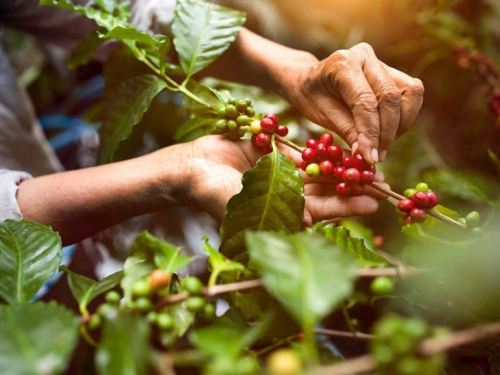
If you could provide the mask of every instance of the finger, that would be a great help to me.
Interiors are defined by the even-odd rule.
[[[331,219],[338,217],[365,215],[371,214],[377,211],[378,207],[378,202],[375,198],[367,196],[348,197],[335,195],[331,195],[329,196],[323,196],[319,197],[315,196],[308,196],[306,203],[306,210],[309,212],[312,222],[316,222]]]

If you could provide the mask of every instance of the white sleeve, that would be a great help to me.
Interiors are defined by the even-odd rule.
[[[5,170],[6,169],[0,169],[0,223],[7,219],[14,219],[18,220],[22,219],[22,215],[20,211],[16,197],[18,186],[23,180],[30,179],[32,176],[25,172]]]

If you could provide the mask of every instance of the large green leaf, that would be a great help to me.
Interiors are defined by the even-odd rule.
[[[185,137],[189,134],[195,131],[208,126],[214,123],[217,118],[217,115],[212,113],[205,114],[199,115],[191,119],[186,122],[178,128],[175,134],[174,139],[178,141]]]
[[[79,321],[70,311],[59,305],[52,303],[48,304],[38,303],[23,305],[0,306],[0,373],[12,375],[49,374],[61,374],[67,366],[72,352],[78,341],[78,331]]]
[[[106,320],[104,324],[102,339],[98,347],[96,355],[96,366],[100,375],[145,375],[150,373],[148,368],[153,350],[150,346],[149,341],[149,326],[146,320],[122,311],[118,311],[114,316]]]
[[[80,312],[85,315],[88,315],[87,305],[98,296],[112,289],[116,286],[119,285],[123,277],[123,271],[116,272],[99,281],[94,280],[82,275],[80,275],[70,270],[66,266],[61,266],[60,270],[67,274],[69,287],[74,297],[77,301],[79,305]]]
[[[176,5],[172,27],[175,48],[179,55],[182,68],[188,77],[198,72],[214,61],[218,57],[228,48],[235,39],[241,27],[245,21],[245,15],[244,13],[199,0],[178,0]]]
[[[231,259],[244,263],[248,261],[245,244],[245,231],[280,231],[288,233],[294,233],[299,232],[303,223],[304,201],[304,185],[301,175],[291,160],[274,148],[273,152],[262,157],[254,168],[244,174],[242,180],[243,188],[240,193],[231,198],[227,207],[227,213],[222,223],[221,230],[221,253]]]
[[[105,163],[110,161],[120,142],[126,139],[130,136],[132,129],[141,119],[143,115],[147,110],[154,97],[166,87],[165,82],[155,75],[146,74],[134,77],[126,81],[117,91],[112,98],[106,111],[100,133],[101,137],[101,146],[99,154],[99,163]]]
[[[164,53],[168,52],[168,48],[170,45],[170,40],[167,38],[162,36],[157,38],[150,35],[146,33],[142,32],[131,26],[118,26],[105,33],[104,33],[99,36],[104,39],[133,40],[131,41],[142,43],[149,45],[159,46],[164,43],[167,47]]]
[[[50,228],[38,223],[27,221],[5,220],[0,226],[0,295],[7,303],[24,303],[29,302],[43,284],[53,276],[59,266],[62,255],[62,248],[60,236]]]
[[[104,41],[100,36],[98,31],[89,34],[82,39],[78,45],[73,48],[67,60],[67,64],[70,69],[74,69],[80,65],[86,64],[92,57],[96,51],[102,44]]]
[[[325,238],[318,235],[263,233],[255,233],[249,232],[246,237],[251,258],[249,268],[259,271],[267,288],[301,325],[304,330],[312,329],[315,323],[329,313],[353,292],[353,284],[356,277],[357,262],[353,256],[338,248]]]

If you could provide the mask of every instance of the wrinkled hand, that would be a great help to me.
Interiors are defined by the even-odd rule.
[[[190,151],[185,157],[190,178],[189,191],[189,202],[185,202],[192,207],[203,210],[220,222],[224,216],[227,204],[230,198],[241,191],[241,182],[242,174],[254,166],[259,158],[264,155],[262,151],[253,146],[250,141],[231,141],[221,136],[205,136],[193,142],[189,143]],[[305,224],[310,225],[315,222],[343,216],[365,215],[375,212],[378,208],[377,199],[386,198],[372,188],[364,187],[369,195],[354,197],[339,196],[335,194],[335,188],[329,176],[324,176],[313,180],[305,178],[305,192],[306,196],[305,215]],[[283,146],[282,151],[298,165],[300,161],[300,153]],[[379,173],[376,177],[379,182],[383,179],[383,175]]]
[[[310,120],[339,134],[354,151],[358,150],[368,162],[373,163],[383,160],[392,142],[411,127],[422,105],[424,89],[421,81],[390,67],[379,61],[370,45],[361,43],[348,50],[340,50],[321,61],[311,57],[302,60],[298,63],[291,63],[291,67],[283,74],[283,95]]]

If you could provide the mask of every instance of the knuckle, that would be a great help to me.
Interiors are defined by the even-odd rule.
[[[329,60],[331,60],[333,62],[345,61],[349,60],[350,56],[350,52],[347,50],[337,50],[332,54],[330,55]]]
[[[399,90],[395,87],[384,87],[379,97],[380,102],[390,106],[393,107],[397,107],[401,106],[402,96]]]
[[[355,49],[360,50],[366,53],[374,53],[373,47],[369,44],[365,42],[361,42],[353,47]]]
[[[377,113],[379,104],[377,99],[375,95],[372,93],[361,93],[355,103],[354,106],[353,110],[358,110],[369,113]]]
[[[418,97],[422,97],[424,94],[425,89],[423,84],[421,80],[416,78],[413,78],[408,88],[409,93],[413,95]]]

